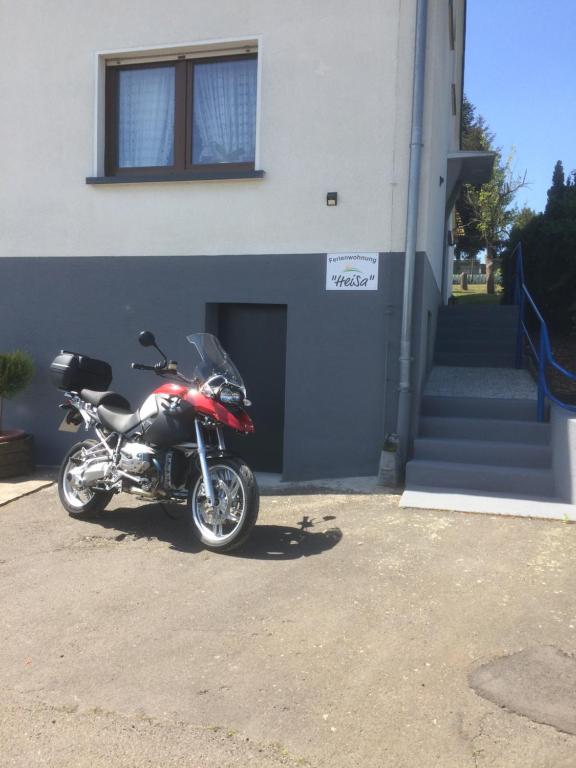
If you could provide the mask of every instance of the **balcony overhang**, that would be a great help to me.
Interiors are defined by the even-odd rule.
[[[447,154],[447,178],[446,189],[447,211],[451,210],[456,200],[461,185],[466,183],[475,186],[480,186],[490,179],[495,161],[496,153],[479,151],[460,151]]]

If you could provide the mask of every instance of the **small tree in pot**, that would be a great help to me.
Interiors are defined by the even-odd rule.
[[[0,479],[17,475],[30,473],[33,469],[32,436],[20,430],[4,431],[2,421],[4,400],[12,398],[28,385],[34,374],[34,366],[31,357],[20,350],[8,353],[0,354]]]

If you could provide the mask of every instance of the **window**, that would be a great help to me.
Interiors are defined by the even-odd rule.
[[[131,177],[133,181],[155,178],[222,178],[263,175],[255,170],[257,82],[257,54],[246,54],[133,64],[109,65],[106,70],[106,109],[105,172],[107,177]]]
[[[454,12],[454,5],[453,0],[449,0],[449,15],[448,19],[449,23],[449,41],[450,49],[453,50],[455,49],[455,42],[456,34]]]

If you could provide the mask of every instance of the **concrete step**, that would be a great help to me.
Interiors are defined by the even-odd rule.
[[[496,353],[505,353],[511,351],[515,351],[516,339],[515,335],[510,337],[499,332],[498,335],[492,338],[471,338],[466,334],[456,337],[448,338],[444,335],[438,336],[435,349],[436,353],[442,352],[458,354],[471,352]]]
[[[447,510],[550,519],[576,521],[576,506],[566,503],[554,498],[539,498],[493,493],[471,493],[465,489],[439,488],[434,489],[414,487],[405,491],[400,500],[400,507],[407,508]]]
[[[506,327],[518,322],[518,311],[501,313],[497,312],[485,312],[487,311],[476,312],[470,311],[460,312],[456,310],[447,310],[445,311],[439,310],[437,321],[448,326],[461,323],[477,324],[496,323]]]
[[[481,418],[432,416],[420,416],[418,437],[446,438],[502,442],[526,443],[542,445],[548,445],[550,441],[550,424],[533,421]]]
[[[471,350],[467,352],[454,352],[442,351],[434,355],[434,364],[445,366],[472,367],[484,367],[495,368],[500,367],[509,368],[515,366],[515,355],[513,351],[503,352],[485,352],[481,351],[475,352]]]
[[[516,331],[518,326],[517,321],[512,319],[504,321],[497,319],[491,319],[456,317],[454,318],[438,317],[437,327],[443,332],[455,330],[465,329],[470,332],[478,331],[478,333],[485,332],[495,329],[500,329],[511,333]]]
[[[552,456],[550,446],[546,445],[515,443],[500,441],[486,441],[463,439],[433,438],[424,438],[420,437],[415,440],[414,447],[414,459],[423,460],[498,466],[523,467],[538,469],[550,468]]]
[[[452,327],[439,328],[437,338],[444,342],[455,342],[468,341],[480,344],[484,343],[489,345],[501,341],[505,341],[509,343],[516,343],[517,331],[516,327],[505,328],[497,327],[497,336],[491,329],[488,333],[484,327],[472,326],[468,327],[454,326]]]
[[[456,327],[475,328],[491,328],[516,329],[518,322],[518,314],[516,308],[514,312],[488,312],[484,311],[478,312],[469,311],[461,312],[452,309],[444,311],[440,310],[437,320],[438,327],[442,329],[447,329]]]
[[[435,358],[442,358],[447,356],[476,355],[480,355],[488,357],[496,356],[498,357],[515,355],[515,343],[500,341],[490,345],[467,341],[455,342],[446,342],[438,339],[434,351]]]
[[[551,469],[537,469],[524,467],[496,466],[473,463],[453,463],[449,462],[413,459],[406,464],[406,488],[454,488],[480,492],[518,494],[525,496],[546,497],[554,497],[554,477]]]
[[[536,421],[536,399],[481,397],[464,397],[423,395],[420,413],[425,416],[461,417],[465,418],[519,420]]]
[[[492,315],[501,317],[518,316],[518,307],[515,305],[489,304],[476,303],[474,304],[458,304],[451,306],[444,306],[439,309],[439,315],[448,315],[487,316]]]
[[[505,334],[509,338],[515,338],[517,331],[517,323],[511,323],[503,324],[498,322],[490,323],[461,321],[454,321],[450,323],[444,322],[438,322],[437,327],[437,331],[443,339],[445,337],[458,337],[465,336],[477,339],[488,338],[486,339],[494,338],[494,332]]]

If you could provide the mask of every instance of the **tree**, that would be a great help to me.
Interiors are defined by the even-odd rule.
[[[511,294],[513,286],[514,266],[511,258],[515,247],[521,241],[523,246],[525,280],[528,288],[547,321],[558,331],[567,332],[576,325],[576,189],[574,171],[565,179],[562,164],[559,160],[555,166],[545,211],[513,227],[506,249],[505,262],[510,263],[505,276],[507,293]]]
[[[477,113],[475,108],[465,96],[462,108],[462,134],[461,145],[463,150],[472,151],[492,151],[497,152],[491,179],[479,188],[475,188],[470,185],[463,185],[456,206],[456,214],[460,232],[464,233],[457,238],[456,252],[458,259],[464,254],[473,259],[482,251],[486,250],[487,293],[494,293],[494,260],[501,250],[518,213],[513,204],[516,192],[526,184],[526,175],[518,176],[513,169],[513,153],[503,162],[501,151],[494,147],[494,136],[483,117]]]
[[[462,106],[462,120],[461,147],[463,151],[491,151],[494,140],[494,135],[490,130],[485,120],[482,116],[477,114],[474,106],[464,94]]]
[[[475,258],[484,248],[482,239],[474,223],[475,213],[471,206],[463,187],[456,202],[456,228],[455,232],[456,240],[455,254],[457,259],[464,257]],[[491,151],[494,138],[482,116],[477,114],[474,106],[464,94],[462,106],[462,119],[461,148],[465,151]]]
[[[516,192],[526,184],[526,174],[520,176],[515,173],[513,166],[513,153],[509,155],[506,161],[502,161],[501,155],[497,150],[492,177],[489,181],[478,188],[464,184],[464,195],[471,211],[470,223],[475,229],[479,241],[486,252],[487,293],[491,294],[495,292],[494,271],[494,261],[507,241],[509,232],[518,214],[517,210],[512,205]]]
[[[565,177],[562,160],[558,160],[555,165],[552,178],[552,185],[548,191],[548,197],[550,198],[551,194],[558,191],[562,191],[565,185]]]
[[[566,190],[565,176],[562,161],[558,160],[555,165],[552,177],[552,184],[547,193],[547,203],[545,211],[547,214],[552,215],[559,213]],[[570,176],[568,182],[570,185]]]
[[[511,255],[516,245],[521,239],[521,234],[538,215],[534,210],[527,206],[517,211],[509,235],[508,241],[502,254],[501,263],[501,270],[504,290],[503,295],[503,303],[508,304],[513,304],[515,300],[514,292],[515,286],[515,276],[516,264]],[[515,244],[511,247],[511,243]]]
[[[520,209],[516,211],[512,225],[511,233],[515,230],[521,230],[528,225],[528,223],[538,214],[533,209],[528,206],[525,206]]]

